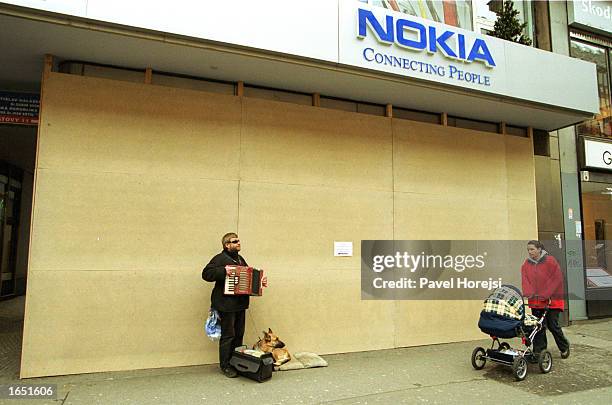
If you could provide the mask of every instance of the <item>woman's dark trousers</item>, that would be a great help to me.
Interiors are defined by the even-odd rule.
[[[565,352],[569,347],[569,343],[567,339],[564,335],[558,321],[560,310],[558,309],[549,309],[543,324],[544,328],[534,337],[533,350],[535,353],[539,353],[547,348],[547,342],[546,329],[550,330],[560,351]],[[540,319],[545,310],[541,309],[532,309],[532,314]]]

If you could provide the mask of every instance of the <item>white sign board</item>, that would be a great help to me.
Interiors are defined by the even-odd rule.
[[[592,140],[584,140],[584,147],[585,167],[612,170],[612,143],[594,141]]]
[[[338,63],[374,71],[378,71],[426,82],[443,83],[451,86],[579,110],[598,111],[596,66],[587,62],[503,40],[489,36],[383,8],[373,6],[354,0],[339,0],[338,27]],[[557,92],[550,90],[563,87],[569,96],[559,97]],[[554,76],[549,72],[552,66],[556,68]]]
[[[369,5],[355,1],[341,1],[339,15],[339,62],[345,64],[386,72],[402,76],[437,82],[495,93],[503,93],[506,87],[506,63],[503,42],[473,32],[383,8]]]
[[[334,256],[339,257],[349,257],[353,256],[353,242],[344,242],[334,241]]]
[[[586,0],[580,1],[568,1],[568,16],[569,24],[586,30],[609,34],[612,33],[612,1]]]

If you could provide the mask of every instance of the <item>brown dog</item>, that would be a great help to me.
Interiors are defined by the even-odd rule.
[[[262,340],[261,337],[253,347],[253,349],[259,350],[268,353],[272,353],[274,360],[274,365],[279,366],[289,361],[291,357],[288,351],[285,347],[285,345],[269,327],[268,332],[263,331],[264,336]]]

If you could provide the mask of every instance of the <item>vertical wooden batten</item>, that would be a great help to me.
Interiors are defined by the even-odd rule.
[[[152,84],[152,68],[149,67],[145,69],[145,76],[144,83],[147,84]]]
[[[235,95],[239,97],[242,97],[244,94],[244,82],[242,81],[238,81],[236,84],[236,88]]]
[[[440,114],[440,124],[443,126],[448,126],[448,114],[444,112]]]
[[[320,94],[318,93],[313,93],[312,98],[312,105],[316,107],[320,107]]]
[[[391,118],[392,118],[393,114],[393,109],[392,104],[387,104],[385,110],[385,116]]]
[[[45,56],[43,70],[43,75],[42,79],[44,85],[44,81],[48,79],[50,72],[52,72],[53,68],[53,56],[49,54],[46,54]],[[42,92],[42,85],[41,87],[41,94]]]

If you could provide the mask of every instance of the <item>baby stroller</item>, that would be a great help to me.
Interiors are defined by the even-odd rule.
[[[543,328],[543,324],[548,308],[545,309],[541,319],[526,313],[524,301],[520,290],[510,285],[503,285],[494,291],[484,302],[484,308],[481,312],[478,324],[481,331],[489,335],[493,340],[491,348],[486,350],[481,347],[477,347],[472,351],[471,362],[473,367],[478,370],[482,369],[488,360],[512,367],[513,374],[518,381],[524,380],[527,375],[527,362],[538,363],[540,371],[545,374],[552,370],[552,357],[550,351],[544,350],[536,356],[532,347],[534,337]],[[500,338],[506,339],[520,337],[525,349],[512,348],[507,342],[500,342]]]

